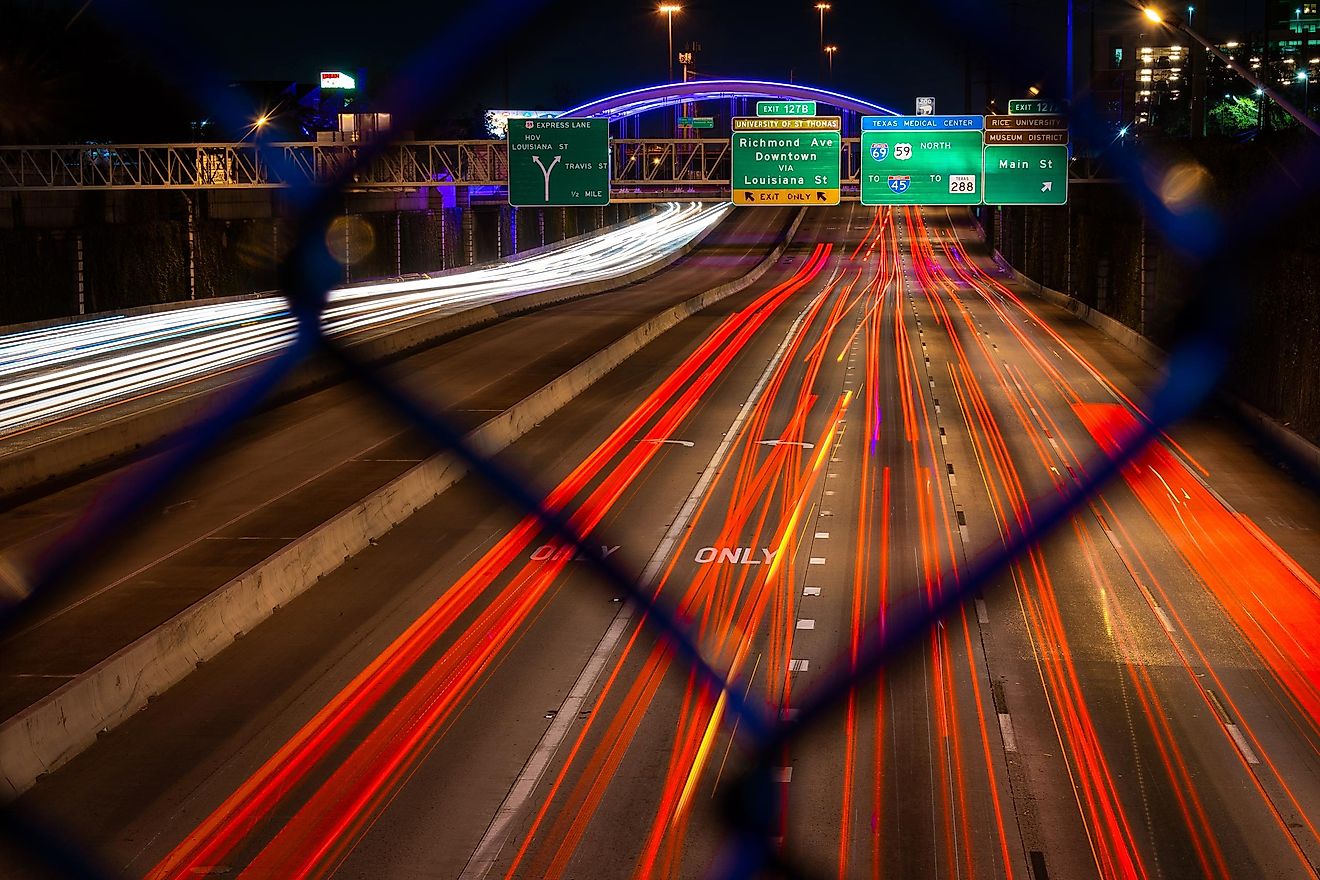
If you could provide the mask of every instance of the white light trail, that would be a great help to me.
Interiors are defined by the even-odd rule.
[[[206,376],[269,356],[290,343],[295,324],[282,297],[265,297],[246,301],[201,305],[140,316],[109,316],[56,327],[0,335],[0,437],[136,395]],[[534,292],[616,278],[656,262],[684,246],[723,217],[729,205],[669,204],[646,219],[551,252],[436,278],[370,284],[332,291],[321,321],[328,335],[362,334],[404,320],[438,317]]]

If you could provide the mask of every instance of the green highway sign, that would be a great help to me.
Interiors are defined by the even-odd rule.
[[[685,128],[696,128],[705,129],[714,127],[714,117],[679,117],[679,126]]]
[[[816,117],[817,103],[813,101],[766,101],[757,101],[756,111],[757,117]]]
[[[797,117],[791,118],[741,117],[733,119],[731,144],[732,180],[732,197],[735,205],[837,205],[840,201],[841,132],[840,117]]]
[[[860,198],[862,205],[977,205],[981,203],[982,131],[863,131],[861,135]]]
[[[1063,101],[1044,99],[1009,99],[1008,104],[1008,113],[1016,115],[1021,114],[1062,114],[1067,112],[1067,103]]]
[[[609,124],[607,119],[510,119],[508,125],[509,204],[515,206],[596,206],[609,204],[610,199],[610,165]]]
[[[1001,205],[1062,205],[1067,203],[1069,155],[1067,145],[1045,146],[1003,146],[992,145],[984,147],[984,200],[986,204]]]

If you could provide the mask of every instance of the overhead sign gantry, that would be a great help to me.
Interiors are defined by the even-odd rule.
[[[781,117],[737,117],[732,120],[731,162],[733,204],[741,206],[836,205],[840,203],[840,174],[842,146],[840,117],[785,116]]]
[[[1063,205],[1067,203],[1069,155],[1067,117],[1058,113],[1030,112],[1062,106],[1058,102],[1021,100],[1010,102],[1010,115],[986,116],[984,159],[985,203],[993,205]]]
[[[864,205],[1064,205],[1068,195],[1069,136],[1066,116],[1056,113],[1026,112],[1059,107],[1058,101],[1013,101],[1013,114],[985,116],[864,116],[861,121],[860,198]]]
[[[862,117],[861,128],[860,197],[862,204],[870,206],[897,205],[976,205],[981,203],[982,139],[983,117],[921,115],[909,117]]]

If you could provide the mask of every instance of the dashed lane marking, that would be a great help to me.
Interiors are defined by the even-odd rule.
[[[1234,722],[1227,722],[1225,726],[1229,734],[1247,762],[1252,765],[1257,765],[1261,762],[1252,749],[1239,728]]]
[[[1018,748],[1012,720],[1009,714],[1005,713],[998,713],[998,720],[1004,744],[1004,748],[1006,752],[1016,752]]]

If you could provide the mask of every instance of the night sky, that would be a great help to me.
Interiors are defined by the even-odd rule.
[[[240,80],[314,81],[322,69],[368,70],[368,92],[377,97],[419,56],[433,62],[424,79],[436,86],[436,112],[466,116],[488,107],[560,109],[617,91],[664,80],[667,64],[665,21],[653,2],[634,0],[471,2],[464,0],[320,0],[314,3],[277,0],[228,0],[224,3],[165,0],[92,0],[72,25],[61,27],[86,0],[0,0],[0,21],[14,22],[13,9],[46,14],[46,33],[0,35],[0,54],[20,43],[65,90],[103,106],[121,100],[127,119],[134,115],[134,89],[114,90],[86,67],[111,58],[110,70],[138,67],[143,76],[165,67],[163,77],[195,98],[200,86]],[[821,83],[910,113],[915,95],[935,95],[937,112],[963,112],[966,59],[970,58],[973,110],[982,109],[987,70],[999,93],[1041,83],[1047,95],[1062,93],[1066,1],[1058,0],[941,1],[835,0],[826,18],[826,42],[839,45],[832,83],[819,65],[818,17],[811,0],[680,0],[684,8],[674,19],[675,52],[694,39],[701,44],[695,69],[705,77],[734,76]],[[1210,0],[1198,4],[1196,25],[1213,35],[1235,35],[1259,24],[1262,0]],[[1090,3],[1077,0],[1078,84],[1085,83]],[[1096,0],[1097,27],[1135,15],[1126,0]],[[0,117],[13,118],[14,66],[0,63]]]

